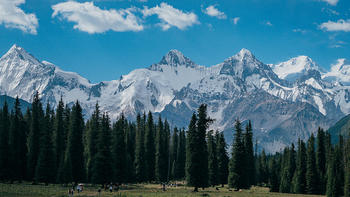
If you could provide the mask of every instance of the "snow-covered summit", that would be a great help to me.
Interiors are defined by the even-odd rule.
[[[304,75],[308,73],[310,70],[314,70],[319,71],[319,67],[317,65],[310,57],[306,56],[300,56],[293,58],[285,62],[281,62],[281,63],[275,65],[271,65],[271,67],[275,73],[279,76],[279,78],[292,82],[294,82]]]
[[[168,65],[176,67],[179,66],[194,67],[196,64],[187,57],[185,56],[179,51],[175,49],[172,49],[163,57],[159,63],[161,65]]]
[[[347,85],[350,85],[350,62],[343,58],[342,59],[338,59],[336,63],[331,66],[331,70],[323,75],[322,77],[324,80],[340,82]]]

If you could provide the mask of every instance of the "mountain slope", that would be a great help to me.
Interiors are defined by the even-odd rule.
[[[198,65],[177,50],[171,50],[157,63],[145,68],[135,70],[117,80],[105,81],[94,84],[75,73],[63,71],[56,66],[46,61],[41,62],[18,46],[14,45],[5,55],[0,58],[0,93],[14,97],[18,95],[22,99],[30,102],[35,91],[39,91],[43,102],[56,105],[61,97],[70,105],[79,99],[87,118],[92,114],[95,103],[99,102],[102,110],[108,112],[113,120],[122,113],[129,118],[134,119],[136,114],[149,111],[167,118],[171,124],[186,127],[192,114],[201,103],[208,103],[208,114],[216,120],[212,126],[213,129],[218,129],[225,132],[227,139],[231,139],[234,119],[239,118],[244,121],[249,119],[253,121],[254,133],[261,145],[270,152],[276,151],[290,142],[295,142],[298,137],[305,139],[320,126],[327,128],[341,117],[350,112],[349,87],[335,81],[323,79],[324,73],[320,72],[316,65],[311,59],[304,56],[276,65],[267,65],[258,60],[249,50],[243,49],[236,54],[219,64],[209,67]]]

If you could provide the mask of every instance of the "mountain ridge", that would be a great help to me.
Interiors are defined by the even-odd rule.
[[[289,143],[285,136],[290,136],[290,141],[295,142],[295,136],[305,139],[321,125],[326,128],[350,111],[350,104],[347,100],[347,95],[350,94],[349,87],[331,80],[324,80],[327,73],[320,72],[316,64],[309,58],[305,56],[296,59],[304,59],[304,69],[297,70],[300,75],[293,81],[281,79],[274,69],[281,66],[268,65],[261,62],[248,49],[242,49],[236,54],[226,59],[221,63],[208,67],[198,65],[187,57],[177,50],[170,50],[159,62],[148,67],[134,70],[118,79],[94,84],[76,73],[63,71],[55,65],[46,61],[41,62],[15,44],[5,55],[0,58],[0,83],[0,93],[5,93],[13,97],[17,96],[30,102],[34,91],[38,90],[43,101],[55,106],[61,97],[69,104],[74,103],[78,98],[87,117],[90,116],[96,102],[101,105],[101,109],[109,113],[112,119],[116,119],[121,113],[132,119],[139,113],[150,111],[168,118],[174,125],[186,127],[191,114],[196,110],[199,104],[208,103],[208,114],[217,120],[211,128],[218,128],[225,132],[227,137],[232,129],[231,123],[238,117],[243,120],[252,119],[256,135],[266,149],[270,146],[269,151],[273,152]],[[297,60],[291,61],[283,63],[283,68],[293,66]],[[286,132],[294,127],[297,134],[292,137]],[[265,125],[261,122],[263,118],[255,114],[259,113],[266,114]],[[276,109],[271,105],[281,106]],[[280,114],[274,117],[269,114]],[[309,124],[301,119],[309,120]]]

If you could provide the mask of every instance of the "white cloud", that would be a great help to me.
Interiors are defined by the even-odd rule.
[[[338,2],[340,0],[322,0],[320,1],[326,2],[331,5],[335,6]]]
[[[293,29],[293,32],[304,34],[308,33],[307,32],[307,30],[302,29],[298,28],[297,29]]]
[[[33,34],[37,34],[38,20],[35,14],[28,14],[26,13],[20,8],[18,6],[25,3],[25,0],[0,0],[0,25],[4,24],[6,28],[16,28],[28,33]]]
[[[328,31],[341,31],[350,32],[350,19],[346,20],[341,19],[336,22],[330,21],[323,23],[319,26],[320,28],[325,30]]]
[[[233,24],[236,25],[237,25],[239,20],[240,20],[240,17],[236,17],[232,19]]]
[[[214,5],[212,5],[208,7],[204,10],[202,11],[206,14],[210,16],[219,18],[220,19],[226,19],[227,17],[224,12],[219,11]]]
[[[157,15],[161,22],[159,25],[161,26],[163,30],[167,30],[173,26],[178,28],[182,30],[186,29],[186,28],[195,24],[199,24],[199,22],[197,18],[197,15],[191,12],[187,13],[175,8],[170,5],[166,3],[161,3],[160,6],[156,6],[152,8],[144,7],[144,8],[142,12],[145,18],[146,17],[153,15]]]
[[[53,11],[52,17],[61,16],[65,19],[71,22],[75,22],[74,29],[78,29],[91,34],[96,33],[101,33],[106,31],[111,30],[118,32],[131,31],[142,31],[144,27],[140,23],[140,19],[133,13],[136,9],[135,8],[121,9],[117,10],[113,9],[107,10],[103,10],[93,4],[93,2],[89,2],[81,3],[73,1],[69,1],[67,2],[59,3],[52,6]]]
[[[266,20],[265,25],[269,26],[273,26],[271,22],[269,21],[267,21]]]

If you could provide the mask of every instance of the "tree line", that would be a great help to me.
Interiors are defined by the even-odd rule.
[[[85,182],[94,184],[119,183],[131,183],[152,182],[163,183],[175,180],[188,180],[191,186],[193,177],[201,175],[191,170],[202,170],[203,175],[207,174],[204,180],[205,184],[200,183],[200,187],[227,183],[228,169],[228,163],[227,146],[222,133],[207,132],[208,124],[204,121],[202,112],[206,112],[206,105],[201,106],[203,111],[198,114],[199,118],[190,131],[177,128],[171,128],[168,122],[160,117],[154,121],[152,113],[145,114],[138,114],[135,122],[128,121],[122,114],[115,122],[111,122],[108,114],[100,111],[100,106],[96,104],[93,114],[88,120],[84,121],[82,109],[77,100],[72,107],[68,107],[61,99],[54,110],[49,104],[43,107],[37,92],[29,109],[22,115],[19,99],[15,100],[14,108],[10,111],[6,101],[0,112],[0,182],[15,182],[30,181],[34,184],[41,183],[49,184],[54,183],[63,184]],[[197,155],[199,150],[197,146],[199,142],[204,155]],[[201,162],[203,157],[207,160],[203,163],[206,167],[194,163]],[[197,135],[200,130],[202,135]]]
[[[319,128],[316,135],[312,134],[310,138],[306,142],[299,140],[296,148],[293,144],[282,151],[268,156],[263,152],[256,158],[257,173],[260,174],[258,184],[269,186],[271,192],[293,193],[300,194],[317,194],[326,195],[329,197],[350,196],[350,139],[339,135],[339,142],[336,144],[331,144],[331,137],[330,133],[324,131],[323,129]]]
[[[163,120],[160,116],[154,121],[152,113],[144,114],[138,114],[134,122],[128,121],[122,114],[115,122],[111,122],[108,114],[101,111],[97,103],[94,112],[88,120],[84,121],[82,109],[77,100],[72,107],[66,106],[61,98],[55,110],[48,104],[44,109],[37,92],[30,107],[23,116],[21,111],[18,97],[13,108],[10,112],[6,101],[0,112],[0,181],[13,183],[15,181],[30,181],[34,183],[58,183],[63,184],[83,182],[96,184],[115,183],[130,183],[153,182],[162,183],[174,180],[186,180],[187,185],[193,186],[195,191],[201,188],[228,184],[229,188],[242,189],[249,189],[252,185],[269,186],[271,192],[321,194],[332,196],[350,195],[350,140],[341,136],[338,144],[332,145],[330,133],[318,129],[316,140],[313,134],[306,143],[299,139],[296,149],[294,144],[275,154],[267,155],[263,149],[261,153],[254,149],[253,140],[252,124],[249,120],[243,129],[242,123],[237,119],[234,124],[233,141],[229,157],[223,133],[208,129],[213,120],[207,115],[207,108],[205,104],[200,105],[197,112],[192,115],[188,129],[171,128],[167,120]]]

